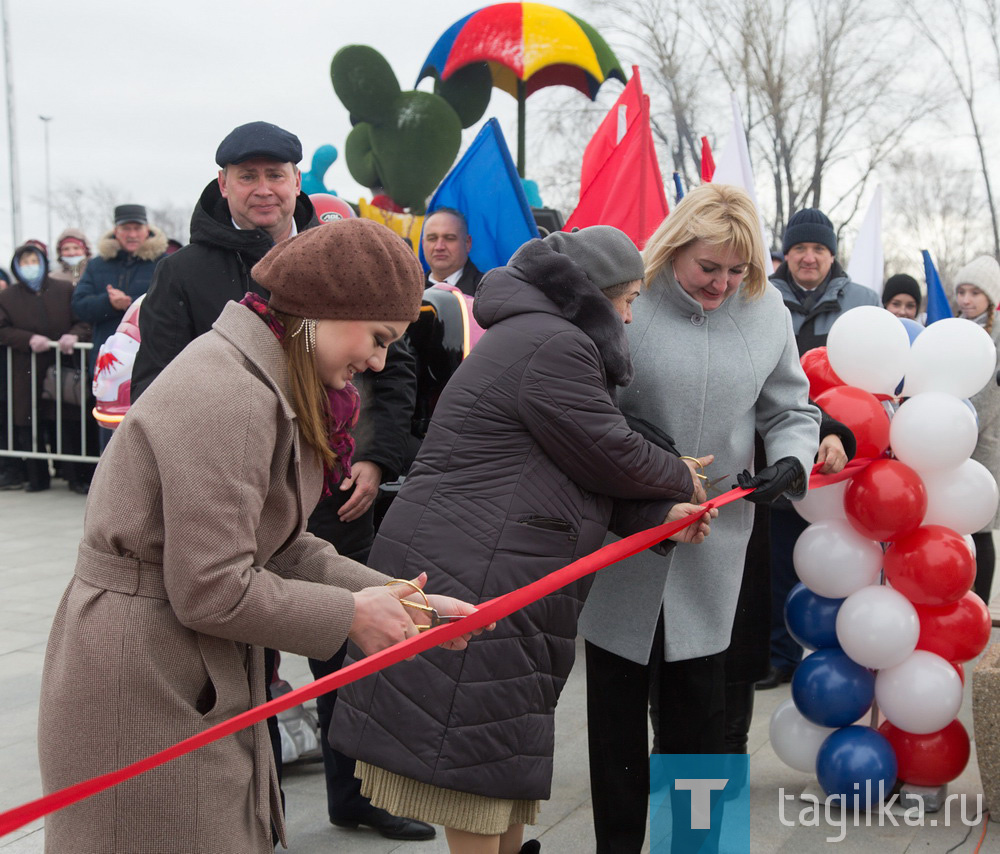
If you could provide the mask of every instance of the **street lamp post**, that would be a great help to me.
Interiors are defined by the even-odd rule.
[[[39,115],[39,119],[43,122],[44,128],[45,172],[47,227],[47,244],[51,253],[56,249],[53,245],[52,214],[50,168],[49,124],[54,117]]]
[[[20,244],[20,205],[18,163],[17,158],[12,71],[12,64],[6,0],[0,0],[0,26],[2,30],[4,57],[7,123],[9,154],[9,169],[11,204],[11,225],[13,244],[15,248]]]

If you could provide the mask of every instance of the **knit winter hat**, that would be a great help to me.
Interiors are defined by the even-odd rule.
[[[954,278],[953,292],[959,285],[966,284],[973,285],[985,293],[994,307],[1000,305],[1000,265],[994,257],[984,255],[974,259],[960,269]]]
[[[826,246],[832,254],[836,255],[838,240],[830,220],[821,210],[808,208],[796,212],[788,221],[783,238],[782,249],[783,253],[787,254],[790,248],[800,243],[816,243]]]
[[[922,295],[918,283],[913,277],[906,274],[897,274],[890,277],[886,282],[883,289],[882,298],[883,307],[887,305],[896,295],[903,294],[911,296],[919,307],[922,301]]]
[[[641,255],[630,237],[615,227],[604,225],[597,225],[569,232],[557,231],[542,239],[547,246],[560,254],[566,255],[583,270],[594,284],[601,290],[623,283],[643,279],[644,267]]]
[[[326,223],[304,231],[276,245],[252,269],[252,277],[271,292],[270,307],[303,318],[350,320],[417,320],[425,284],[421,266],[407,242],[384,225],[368,219],[355,218]]]

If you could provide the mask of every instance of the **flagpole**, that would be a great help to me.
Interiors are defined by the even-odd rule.
[[[518,140],[517,169],[518,173],[521,178],[525,178],[525,120],[526,86],[524,80],[518,79],[517,84],[518,120]]]

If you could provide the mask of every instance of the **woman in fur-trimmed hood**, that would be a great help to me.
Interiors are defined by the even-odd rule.
[[[93,326],[93,348],[90,355],[90,364],[92,373],[100,346],[114,333],[127,308],[148,290],[156,264],[165,253],[167,242],[165,234],[147,221],[145,208],[140,205],[119,205],[115,212],[116,226],[98,240],[98,256],[90,259],[73,295],[72,305],[75,315]]]
[[[374,543],[369,564],[394,577],[411,578],[426,570],[433,587],[478,603],[519,588],[599,548],[610,526],[623,535],[662,522],[667,512],[685,516],[694,487],[689,466],[631,430],[612,399],[613,388],[630,382],[632,371],[625,331],[643,271],[640,255],[626,234],[605,225],[570,234],[560,233],[522,245],[507,267],[490,270],[477,289],[473,313],[486,332],[442,393],[419,454]],[[539,800],[549,796],[552,770],[554,707],[574,661],[576,621],[590,582],[585,579],[516,612],[447,660],[437,649],[340,690],[330,740],[346,754],[357,758],[363,793],[391,812],[445,825],[453,853],[484,836],[504,836],[501,850],[516,850],[524,824],[534,823]]]

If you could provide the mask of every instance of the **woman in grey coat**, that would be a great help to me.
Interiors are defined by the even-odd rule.
[[[614,388],[629,383],[632,371],[625,331],[643,271],[641,255],[624,232],[603,225],[569,234],[559,233],[524,244],[505,267],[488,272],[477,290],[474,315],[486,332],[445,388],[414,466],[381,527],[370,555],[371,566],[402,579],[426,572],[436,592],[460,591],[465,601],[482,602],[525,585],[599,548],[609,527],[624,535],[662,522],[674,503],[689,500],[693,490],[692,469],[632,431],[613,400]],[[539,800],[549,797],[553,751],[553,712],[574,660],[577,617],[590,580],[586,578],[512,614],[456,658],[433,651],[341,690],[331,731],[334,746],[357,759],[363,794],[391,812],[445,825],[452,852],[517,852],[524,825],[534,823]],[[698,509],[683,503],[673,508],[671,519]]]
[[[958,310],[957,315],[980,325],[998,345],[998,356],[1000,356],[1000,324],[995,316],[1000,298],[1000,265],[992,256],[978,256],[959,270],[954,281],[954,291]],[[978,417],[979,437],[971,458],[986,467],[995,478],[1000,482],[1000,387],[992,380],[971,399]],[[991,521],[980,531],[972,535],[976,548],[977,563],[974,592],[989,604],[994,573],[995,549],[992,532],[1000,526],[1000,509]]]
[[[778,292],[767,283],[757,212],[744,190],[724,185],[704,185],[689,193],[652,236],[644,252],[648,290],[637,304],[629,336],[637,378],[621,397],[622,412],[649,423],[672,436],[683,453],[696,456],[710,449],[716,456],[709,476],[756,489],[750,500],[769,501],[783,493],[802,496],[818,445],[819,411],[808,402],[808,384],[800,366],[790,317]],[[647,551],[598,574],[579,623],[587,642],[588,704],[594,818],[598,852],[639,852],[643,842],[648,794],[647,709],[651,674],[661,668],[658,741],[663,753],[724,753],[724,653],[729,644],[753,516],[753,503],[741,502],[723,509],[705,546],[678,551],[665,558]],[[762,436],[769,465],[752,477],[755,431]]]

